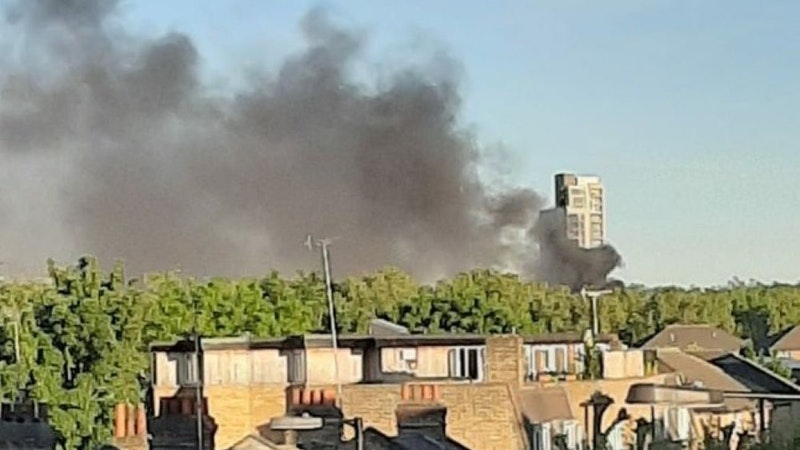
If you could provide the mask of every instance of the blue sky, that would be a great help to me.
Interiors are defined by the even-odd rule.
[[[609,239],[619,248],[627,265],[616,274],[629,281],[657,284],[720,285],[733,278],[796,282],[800,279],[800,62],[800,2],[789,0],[758,2],[734,0],[674,1],[611,0],[602,2],[565,0],[488,2],[445,0],[435,2],[360,0],[329,2],[241,0],[213,1],[185,0],[128,0],[120,17],[131,30],[149,35],[175,30],[190,34],[201,52],[205,74],[211,84],[235,83],[252,68],[276,66],[284,56],[302,47],[297,22],[313,6],[327,6],[336,22],[364,30],[369,38],[368,59],[400,61],[422,41],[445,47],[462,65],[464,106],[462,123],[475,129],[484,146],[503,145],[509,152],[510,182],[533,187],[552,198],[552,174],[564,170],[601,175],[608,189]]]

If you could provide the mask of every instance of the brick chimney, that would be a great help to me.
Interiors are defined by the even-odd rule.
[[[525,363],[524,342],[522,337],[518,335],[493,335],[486,338],[486,381],[492,383],[507,383],[515,388],[519,388],[522,384],[526,373],[525,368]]]
[[[147,416],[144,404],[132,405],[121,403],[115,407],[113,416],[114,432],[113,445],[121,450],[147,450]]]
[[[336,391],[332,389],[327,389],[293,386],[287,389],[287,416],[296,417],[306,415],[322,418],[323,422],[322,428],[311,430],[302,430],[291,433],[283,433],[283,443],[287,445],[312,446],[314,442],[340,442],[344,435],[344,428],[342,422],[344,418],[343,412],[336,405]]]
[[[160,405],[159,416],[150,419],[147,423],[147,428],[150,432],[151,437],[150,450],[171,450],[184,449],[188,447],[197,448],[197,407],[196,399],[187,393],[179,392],[176,396],[160,399]],[[215,450],[216,421],[207,412],[207,398],[203,398],[202,401],[203,449],[208,450]]]
[[[0,421],[0,448],[17,448],[49,450],[55,450],[57,439],[56,431],[48,424],[47,405],[32,401],[24,401],[16,404],[2,404],[2,411]]]
[[[396,410],[396,417],[399,436],[419,434],[443,443],[447,440],[446,421],[447,408],[441,403],[439,386],[434,384],[403,384],[401,392],[401,401]]]

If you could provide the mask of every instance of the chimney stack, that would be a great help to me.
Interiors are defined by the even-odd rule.
[[[440,403],[440,389],[438,385],[432,384],[403,384],[401,392],[401,402],[398,406],[396,412],[398,435],[404,435],[417,434],[425,436],[441,443],[446,442],[446,418],[447,410],[445,406]]]
[[[189,447],[197,449],[198,445],[198,437],[196,399],[187,393],[182,396],[180,392],[175,397],[161,398],[159,406],[159,416],[150,419],[146,425],[152,436],[149,449],[154,450],[170,450]],[[217,429],[217,425],[214,419],[208,415],[208,407],[207,398],[202,398],[202,428],[203,432],[202,441],[204,450],[212,450],[216,447],[214,442]]]
[[[56,431],[49,425],[46,404],[25,400],[15,404],[2,404],[2,420],[0,420],[0,448],[22,448],[55,449],[57,441]]]
[[[526,374],[525,363],[524,340],[520,335],[493,335],[486,338],[486,381],[490,383],[507,383],[513,388],[518,388],[524,383]]]

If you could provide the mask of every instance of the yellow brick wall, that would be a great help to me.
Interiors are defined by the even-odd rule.
[[[504,383],[469,384],[465,383],[440,384],[441,404],[447,407],[447,435],[474,450],[513,450],[525,448],[522,428],[513,402],[511,389]],[[363,418],[365,426],[374,427],[389,435],[396,435],[397,427],[395,411],[401,403],[401,385],[351,385],[343,387],[343,409],[346,416],[351,417],[359,416]]]
[[[208,400],[209,413],[217,423],[218,429],[215,440],[217,449],[226,449],[242,438],[257,431],[260,427],[267,427],[270,420],[274,417],[282,416],[286,410],[286,402],[285,385],[277,385],[227,386],[207,386],[204,391],[205,395]],[[177,389],[173,388],[157,388],[155,392],[155,402],[158,406],[158,398],[173,396]]]
[[[493,336],[487,339],[486,348],[486,377],[488,382],[509,383],[513,388],[518,388],[524,380],[525,372],[524,364],[525,360],[523,341],[521,337],[517,335],[508,335],[504,336]]]

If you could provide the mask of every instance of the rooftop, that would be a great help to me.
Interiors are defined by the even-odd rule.
[[[692,384],[698,387],[729,392],[750,392],[749,388],[732,377],[722,369],[697,356],[675,349],[662,349],[657,352],[658,361],[669,370],[680,373],[685,383]],[[724,403],[727,411],[739,411],[753,407],[753,401],[741,399],[726,399]]]
[[[367,348],[441,346],[456,346],[485,345],[487,339],[492,335],[466,334],[408,334],[386,335],[343,334],[338,336],[337,343],[340,348]],[[203,350],[279,349],[326,348],[331,346],[331,334],[306,334],[275,338],[260,338],[248,336],[216,338],[202,338],[202,346]],[[541,335],[522,335],[524,343],[532,345],[539,344],[577,343],[584,342],[581,333],[550,333]],[[189,352],[194,350],[194,341],[186,340],[151,343],[150,350],[157,352]],[[603,334],[597,337],[597,342],[608,343],[619,341],[615,334]]]
[[[768,348],[773,351],[785,351],[800,350],[800,325],[791,328],[778,335]]]
[[[676,325],[667,326],[644,343],[641,347],[646,349],[663,348],[678,348],[684,350],[721,350],[731,352],[738,352],[744,344],[744,340],[716,327],[704,324],[690,325]]]

